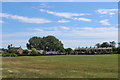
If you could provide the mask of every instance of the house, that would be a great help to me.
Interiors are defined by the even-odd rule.
[[[37,50],[39,54],[44,54],[44,50]]]
[[[105,52],[111,53],[112,51],[112,47],[106,47],[94,48],[96,47],[92,48],[91,47],[89,48],[85,47],[87,48],[79,48],[75,49],[75,52],[79,54],[83,54],[87,52],[85,51],[90,51],[97,54]]]
[[[14,47],[15,50],[20,54],[24,53],[23,52],[23,49],[20,47]]]
[[[4,51],[0,50],[0,54],[4,53]]]
[[[53,51],[47,51],[46,54],[57,54],[59,52]]]

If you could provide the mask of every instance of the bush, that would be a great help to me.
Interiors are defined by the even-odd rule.
[[[10,56],[12,57],[16,57],[18,55],[14,53],[11,53]]]
[[[1,55],[4,57],[9,57],[10,55],[10,53],[6,53],[8,52],[4,53]]]
[[[3,57],[16,57],[18,55],[14,53],[6,53],[8,52],[2,54]]]
[[[27,55],[31,52],[27,50],[23,50],[23,55]]]
[[[38,55],[38,51],[34,48],[32,48],[32,50],[30,54],[31,56],[35,56]]]
[[[8,49],[7,53],[8,52],[9,53],[14,53],[18,54],[18,52],[16,50],[16,49],[11,48],[13,49]]]

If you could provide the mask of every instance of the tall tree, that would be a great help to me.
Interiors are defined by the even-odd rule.
[[[62,42],[53,36],[47,36],[42,38],[38,37],[34,37],[30,38],[28,42],[30,42],[26,44],[28,49],[34,48],[38,50],[52,51],[57,51],[61,52],[65,50],[64,49]]]
[[[94,46],[98,46],[96,47],[98,48],[102,45],[99,43],[98,43]]]
[[[66,54],[73,54],[75,52],[70,48],[66,48],[68,49],[65,49]]]
[[[103,42],[101,45],[101,47],[110,47],[110,44],[107,42]]]
[[[111,41],[113,42],[110,42],[110,47],[115,47],[116,44],[115,41]]]
[[[118,42],[118,47],[120,47],[120,42]]]
[[[40,46],[42,43],[42,38],[36,36],[31,38],[30,38],[28,42],[30,42],[26,44],[28,49],[30,49],[34,48],[38,50],[42,49],[41,48],[41,46]]]
[[[60,41],[55,37],[50,35],[50,36],[43,37],[44,49],[46,51],[60,51],[60,52],[64,50],[62,42]]]

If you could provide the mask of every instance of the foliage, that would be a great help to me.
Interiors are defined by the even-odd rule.
[[[18,54],[19,53],[15,50],[17,49],[11,48],[6,51],[9,53],[14,53]]]
[[[94,46],[98,46],[96,47],[98,48],[102,45],[99,43],[98,43]]]
[[[18,55],[14,53],[8,53],[6,52],[1,55],[4,57],[16,57]]]
[[[85,52],[86,54],[90,54],[93,53],[89,50],[86,50]]]
[[[115,54],[117,53],[117,47],[112,47],[112,53]]]
[[[101,47],[110,47],[110,44],[107,42],[103,42],[101,45]]]
[[[65,53],[68,54],[74,54],[74,52],[71,48],[67,48],[66,50],[65,48]]]
[[[30,53],[31,56],[35,56],[38,55],[38,51],[34,48],[32,48],[32,51]]]
[[[120,54],[120,47],[118,47],[117,50],[117,54]]]
[[[23,55],[27,55],[31,52],[30,51],[29,52],[26,48],[24,51],[23,49]]]
[[[115,47],[116,44],[115,41],[111,41],[113,42],[110,42],[110,47]]]
[[[112,42],[107,43],[109,42],[103,42],[102,44],[98,43],[94,46],[97,46],[98,48],[101,47],[115,47],[116,44],[115,41],[110,41]]]
[[[30,43],[27,43],[27,48],[30,49],[34,48],[38,50],[52,51],[58,51],[63,52],[64,50],[62,42],[58,40],[58,39],[53,36],[47,36],[42,38],[40,37],[35,37],[37,36],[30,38],[28,42]]]
[[[12,48],[12,44],[10,44],[9,46],[8,44],[8,49],[11,49]]]

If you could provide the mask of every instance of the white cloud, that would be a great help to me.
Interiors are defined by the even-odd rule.
[[[37,32],[42,31],[48,32],[47,31],[49,32],[50,31],[61,31],[70,30],[70,28],[65,26],[60,26],[56,27],[45,27],[32,29],[30,30],[39,31]]]
[[[59,20],[58,23],[66,23],[71,21],[65,20]]]
[[[81,13],[74,13],[62,12],[55,12],[43,9],[40,9],[41,12],[46,12],[46,13],[58,16],[66,18],[70,18],[76,16],[78,16],[89,15],[91,14]]]
[[[32,30],[39,31],[44,31],[41,29],[36,28]]]
[[[115,15],[117,13],[118,9],[98,9],[97,12],[101,14],[102,14]]]
[[[41,29],[37,28],[39,29],[34,28],[36,29],[32,29],[36,32],[29,32],[19,33],[3,34],[3,37],[16,37],[25,36],[40,35],[46,35],[53,34],[59,36],[59,35],[67,37],[68,36],[73,36],[73,38],[78,37],[79,39],[81,35],[82,38],[82,36],[87,37],[105,37],[103,38],[111,37],[115,37],[115,35],[118,31],[118,28],[116,27],[96,27],[98,28],[94,27],[72,27],[72,28],[64,26],[60,26],[62,27],[50,28],[54,30],[49,30],[49,31],[39,28]],[[68,32],[64,32],[63,30],[60,29],[66,29],[67,31]]]
[[[72,18],[76,20],[87,21],[93,21],[91,19],[83,18]]]
[[[104,25],[111,25],[108,21],[110,20],[107,19],[103,19],[105,20],[98,21]]]
[[[26,23],[50,23],[51,21],[46,19],[38,18],[30,18],[22,16],[14,15],[9,14],[5,13],[0,13],[0,17],[9,18],[19,20]]]
[[[70,28],[63,26],[59,28],[66,30],[69,30]]]
[[[0,19],[0,24],[5,22],[1,20]]]
[[[44,8],[49,8],[52,7],[47,5],[49,4],[45,3],[41,3],[39,7]]]
[[[38,36],[42,37],[44,36],[53,35],[62,41],[66,47],[73,47],[84,46],[88,46],[89,43],[89,46],[92,46],[93,43],[93,46],[96,42],[97,43],[101,41],[109,40],[110,41],[114,39],[116,42],[118,39],[117,40],[118,36],[118,28],[116,27],[72,27],[60,26],[62,27],[57,27],[53,30],[47,31],[43,29],[39,28],[41,29],[38,28],[38,29],[35,28],[33,32],[23,32],[15,33],[3,34],[3,39],[8,39],[12,37],[15,37],[17,40],[17,37],[22,38],[28,36],[26,37]],[[25,41],[24,45],[23,43],[21,44],[18,42],[21,46],[23,46],[27,43]],[[10,42],[9,41],[9,39],[8,42],[6,41],[5,43],[7,44],[8,43],[12,43]],[[93,41],[92,43],[90,42]],[[6,44],[4,44],[2,44],[4,45]],[[67,31],[64,31],[65,30]],[[84,41],[81,41],[82,40]],[[14,44],[14,41],[13,42]]]

